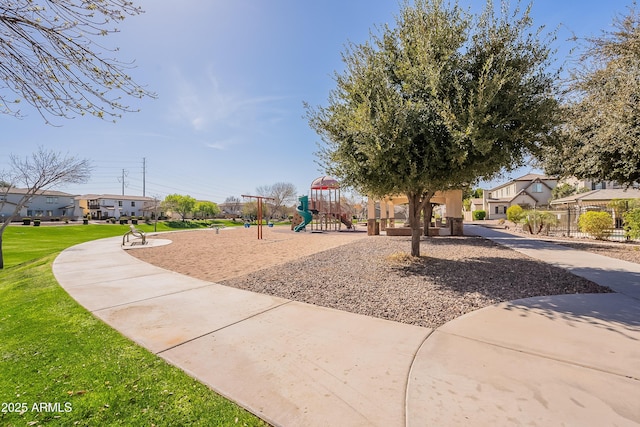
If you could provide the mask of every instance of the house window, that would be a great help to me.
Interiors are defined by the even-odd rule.
[[[57,197],[46,197],[46,203],[49,204],[53,204],[57,203]]]
[[[123,201],[118,201],[118,205],[119,207],[123,207]]]
[[[531,190],[535,193],[541,193],[542,191],[542,183],[534,183],[533,186],[533,190]]]
[[[499,206],[496,206],[495,209],[495,214],[499,214]]]
[[[131,201],[131,207],[135,207],[135,201]]]
[[[606,182],[602,181],[603,182],[596,183],[592,183],[592,190],[602,190],[606,189]]]

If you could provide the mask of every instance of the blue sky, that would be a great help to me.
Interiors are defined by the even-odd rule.
[[[89,184],[57,188],[72,193],[100,193],[121,194],[123,169],[125,173],[125,195],[141,195],[143,187],[143,157],[146,161],[146,195],[163,197],[172,193],[189,194],[194,197],[221,203],[227,197],[254,194],[257,187],[278,182],[292,182],[300,194],[306,194],[313,179],[324,174],[316,163],[318,136],[307,125],[303,103],[326,105],[329,92],[334,86],[333,73],[342,69],[341,55],[347,42],[363,43],[377,24],[393,23],[401,5],[395,0],[328,0],[316,2],[300,0],[183,0],[179,2],[162,0],[137,0],[146,13],[126,19],[120,26],[121,33],[100,40],[108,46],[119,47],[118,58],[126,61],[135,60],[136,68],[130,72],[133,78],[158,94],[158,99],[130,100],[129,105],[142,111],[126,114],[114,124],[91,117],[55,121],[58,128],[45,124],[39,114],[22,104],[24,119],[1,116],[2,142],[0,153],[0,169],[6,169],[9,153],[25,157],[40,145],[91,160],[95,169]],[[563,61],[573,45],[566,40],[574,33],[580,37],[597,35],[609,26],[617,13],[626,13],[630,0],[534,0],[532,13],[536,26],[545,25],[550,31],[558,27],[558,61]],[[478,8],[485,3],[479,0],[460,0],[460,5]]]

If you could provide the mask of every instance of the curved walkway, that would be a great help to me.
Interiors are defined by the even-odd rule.
[[[640,425],[640,308],[638,293],[640,268],[624,272],[618,261],[597,255],[590,259],[585,272],[601,280],[609,280],[611,270],[617,270],[614,286],[625,293],[544,297],[504,303],[465,315],[434,331],[427,329],[248,292],[184,276],[142,262],[121,250],[119,238],[110,238],[82,244],[63,251],[53,264],[53,271],[60,284],[82,305],[116,329],[274,425],[291,426],[393,426],[521,424],[540,425]],[[534,248],[533,240],[521,239],[515,244],[527,247],[532,257],[550,250],[555,260],[571,267],[584,256],[584,252],[549,248]],[[465,231],[508,243],[512,236],[478,227],[468,227]]]

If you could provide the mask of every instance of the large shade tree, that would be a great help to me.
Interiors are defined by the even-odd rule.
[[[69,0],[3,0],[0,9],[0,113],[22,116],[20,106],[23,101],[34,106],[47,122],[53,117],[71,118],[77,115],[91,114],[103,118],[117,118],[122,112],[132,110],[129,106],[123,103],[122,96],[144,97],[154,95],[135,82],[126,72],[132,65],[112,57],[116,49],[106,48],[105,40],[101,38],[117,31],[117,23],[128,16],[142,13],[130,0],[97,0],[91,1]]]
[[[318,154],[327,171],[364,194],[375,196],[403,194],[409,198],[409,220],[412,231],[411,255],[420,255],[420,214],[436,191],[469,186],[481,178],[490,179],[502,170],[509,170],[521,165],[529,155],[536,154],[553,139],[553,131],[557,123],[557,103],[553,84],[555,76],[547,71],[551,53],[539,30],[533,29],[529,9],[510,11],[506,1],[499,13],[489,0],[482,15],[473,16],[458,7],[440,0],[416,0],[413,6],[405,4],[396,20],[396,27],[386,26],[366,44],[350,46],[343,55],[345,70],[335,76],[337,87],[330,92],[328,107],[306,107],[310,124],[321,136],[324,142]]]
[[[640,15],[635,4],[626,16],[616,16],[611,31],[604,32],[598,37],[587,39],[575,68],[571,69],[564,111],[566,123],[563,129],[564,142],[554,150],[550,150],[545,163],[547,174],[574,176],[584,179],[617,181],[622,184],[630,185],[640,181],[640,147],[638,140],[640,133]]]
[[[171,194],[166,196],[162,204],[163,209],[170,212],[179,214],[183,222],[186,221],[186,217],[191,213],[193,213],[197,203],[196,199],[189,195]]]

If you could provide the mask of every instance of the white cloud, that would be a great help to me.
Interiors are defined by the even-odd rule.
[[[205,146],[212,149],[223,151],[225,150],[236,143],[234,140],[230,139],[226,140],[224,140],[213,142],[205,143]]]
[[[248,141],[253,136],[261,134],[267,129],[275,127],[282,119],[284,109],[277,105],[286,98],[277,96],[248,96],[240,92],[229,89],[223,89],[214,72],[213,67],[209,66],[200,76],[188,76],[177,68],[173,69],[174,102],[170,102],[171,108],[168,114],[169,121],[185,126],[200,135],[209,134],[218,142],[206,144],[212,148],[223,149],[234,143],[244,140]]]

